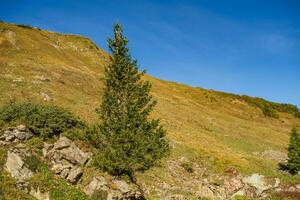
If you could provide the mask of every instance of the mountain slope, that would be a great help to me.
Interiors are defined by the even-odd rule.
[[[147,185],[154,185],[153,176],[170,183],[174,181],[167,173],[167,161],[185,158],[192,162],[200,165],[209,166],[209,170],[219,173],[229,167],[234,167],[247,174],[256,172],[270,176],[278,176],[287,181],[300,181],[299,178],[288,177],[277,172],[277,161],[263,157],[260,153],[270,150],[285,153],[289,138],[289,132],[294,125],[300,125],[300,119],[294,116],[293,109],[288,109],[284,106],[261,100],[192,87],[186,85],[165,81],[146,75],[145,79],[150,80],[153,85],[152,93],[158,104],[153,115],[161,119],[167,130],[167,135],[172,147],[172,153],[160,166],[140,175],[140,180]],[[90,40],[82,36],[61,34],[24,26],[19,26],[0,22],[0,105],[11,100],[27,100],[63,106],[68,108],[87,122],[93,123],[98,120],[95,110],[99,106],[103,87],[102,80],[105,65],[109,63],[109,56],[106,52],[99,48]],[[273,117],[266,116],[264,108],[270,106],[275,113]],[[256,102],[262,102],[263,106]]]

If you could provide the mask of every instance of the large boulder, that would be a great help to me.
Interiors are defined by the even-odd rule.
[[[67,179],[71,183],[76,183],[82,174],[83,172],[81,166],[84,166],[90,158],[92,154],[83,152],[80,148],[77,147],[75,143],[74,143],[69,139],[63,136],[61,136],[58,141],[57,141],[52,145],[45,143],[44,145],[43,154],[45,158],[51,167],[54,172],[62,177]]]
[[[4,145],[10,144],[12,143],[25,141],[33,137],[33,135],[28,128],[24,125],[20,125],[16,127],[10,127],[1,132],[0,133],[0,146],[1,144]]]
[[[20,144],[10,149],[9,150],[7,153],[7,159],[5,165],[5,170],[10,173],[10,175],[18,180],[22,180],[29,179],[33,174],[33,172],[26,166],[25,161],[26,157],[30,156],[30,154],[24,145]]]
[[[136,185],[130,184],[122,180],[112,179],[107,179],[101,176],[96,176],[91,180],[89,184],[85,186],[84,191],[87,195],[92,196],[96,194],[97,192],[102,191],[106,192],[106,194],[107,194],[105,198],[108,200],[140,200],[144,199],[142,192],[139,189]]]

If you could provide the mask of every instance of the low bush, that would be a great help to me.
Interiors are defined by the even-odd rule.
[[[33,27],[29,25],[23,24],[17,24],[17,26],[22,28],[33,29]]]
[[[0,121],[3,121],[7,123],[14,124],[22,123],[26,125],[35,135],[41,136],[45,138],[60,134],[64,131],[74,128],[83,128],[84,124],[76,117],[66,110],[57,106],[53,106],[23,102],[12,102],[7,104],[0,108]]]

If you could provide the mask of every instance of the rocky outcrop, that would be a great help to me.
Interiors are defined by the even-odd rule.
[[[30,154],[27,149],[23,144],[19,144],[14,147],[10,149],[9,150],[7,153],[7,159],[5,165],[5,170],[10,173],[10,175],[18,180],[22,180],[29,179],[33,174],[33,173],[28,167],[25,162],[26,157],[30,156]]]
[[[251,187],[255,189],[254,192],[255,192],[254,196],[257,197],[261,197],[266,196],[266,192],[272,189],[275,189],[279,187],[280,186],[280,182],[279,178],[267,178],[262,175],[256,174],[252,174],[251,176],[245,177],[242,180],[246,187],[244,188]]]
[[[280,180],[277,178],[267,178],[262,175],[257,174],[253,174],[250,176],[244,177],[237,171],[231,168],[229,171],[212,182],[217,182],[220,184],[211,183],[207,183],[204,189],[204,193],[200,196],[218,200],[231,199],[237,196],[244,196],[252,198],[266,197],[270,190],[276,190],[280,185]]]
[[[33,137],[33,135],[26,126],[22,125],[20,125],[16,127],[10,127],[6,129],[2,132],[0,132],[0,145],[7,145],[12,143],[21,142],[25,141]]]
[[[125,181],[113,179],[114,180],[109,180],[101,176],[98,176],[93,178],[89,184],[84,188],[84,191],[87,195],[92,196],[99,191],[105,191],[107,195],[106,199],[109,200],[140,200],[144,199],[142,192],[140,191],[136,185],[126,183]]]
[[[52,145],[45,143],[43,151],[44,158],[45,158],[51,167],[52,170],[63,178],[65,178],[71,183],[76,183],[80,177],[82,175],[83,171],[81,167],[85,165],[91,156],[91,153],[86,153],[79,149],[72,141],[65,137],[61,136],[57,142]]]

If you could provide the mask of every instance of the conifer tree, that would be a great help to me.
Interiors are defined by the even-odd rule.
[[[285,166],[286,170],[287,170],[292,174],[298,174],[296,173],[300,172],[300,138],[299,134],[295,128],[293,128],[290,134],[290,143],[288,149],[288,161],[286,165]]]
[[[142,81],[141,78],[145,72],[138,71],[137,61],[132,59],[127,46],[128,40],[124,37],[122,28],[120,24],[114,25],[114,39],[108,39],[109,48],[111,52],[111,62],[105,70],[104,86],[104,90],[101,107],[98,111],[101,118],[100,132],[106,137],[106,146],[98,155],[95,162],[96,165],[114,175],[121,175],[126,174],[133,177],[135,171],[142,170],[146,170],[154,164],[156,160],[165,156],[168,151],[168,144],[164,137],[166,132],[159,123],[159,119],[150,119],[149,115],[156,103],[150,94],[151,84],[147,81]]]

